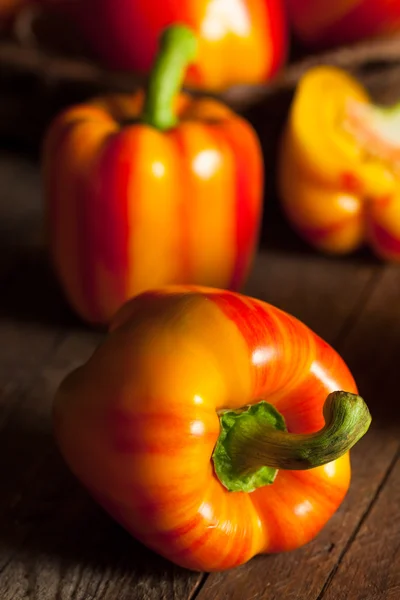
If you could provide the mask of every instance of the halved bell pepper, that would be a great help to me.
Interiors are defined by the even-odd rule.
[[[335,254],[349,253],[364,244],[369,244],[378,256],[387,259],[400,260],[400,108],[383,108],[374,105],[361,85],[347,73],[336,68],[323,66],[310,69],[299,83],[290,111],[280,150],[279,169],[279,189],[283,207],[292,225],[305,240],[320,250]]]
[[[349,449],[364,435],[370,424],[370,414],[345,363],[333,349],[296,318],[264,302],[227,291],[191,286],[172,286],[143,293],[124,305],[112,321],[109,334],[86,364],[74,371],[61,383],[54,402],[54,432],[65,461],[98,502],[137,539],[175,563],[193,570],[218,571],[238,566],[257,554],[293,550],[314,538],[338,508],[350,485]]]
[[[175,26],[166,30],[162,38],[160,52],[152,73],[147,93],[106,97],[65,110],[51,125],[44,144],[43,164],[50,249],[55,269],[69,302],[81,317],[92,323],[107,323],[117,309],[132,296],[152,287],[167,284],[190,283],[238,290],[248,274],[259,236],[263,194],[263,158],[258,138],[250,124],[223,104],[209,98],[195,98],[179,92],[185,70],[196,54],[197,40],[190,30],[182,26]]]

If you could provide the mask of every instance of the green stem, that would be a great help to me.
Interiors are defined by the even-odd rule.
[[[181,88],[187,67],[195,59],[197,52],[197,39],[194,33],[184,25],[172,25],[164,30],[161,37],[159,51],[151,73],[142,118],[142,122],[162,131],[173,128],[177,123],[177,118],[174,112],[174,100]]]
[[[273,482],[279,469],[294,470],[307,470],[326,464],[337,459],[347,452],[367,431],[370,425],[371,417],[367,406],[361,397],[347,392],[337,391],[328,396],[323,409],[325,425],[320,431],[310,434],[294,434],[287,432],[283,418],[273,406],[263,401],[242,412],[229,411],[222,414],[220,418],[221,426],[221,433],[213,454],[215,472],[223,485],[230,491],[250,491]]]

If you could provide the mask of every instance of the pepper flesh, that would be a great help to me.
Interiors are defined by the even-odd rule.
[[[280,197],[287,217],[299,234],[310,244],[327,253],[340,254],[348,253],[367,243],[372,246],[376,254],[385,259],[400,260],[400,178],[397,161],[399,144],[395,147],[380,122],[384,110],[373,106],[366,92],[356,80],[341,70],[331,67],[317,67],[307,72],[300,82],[293,101],[281,144],[278,174]]]
[[[152,287],[168,284],[199,284],[238,290],[247,276],[258,241],[263,198],[263,158],[257,135],[249,123],[220,102],[206,98],[196,99],[182,93],[170,98],[172,74],[178,81],[183,49],[178,45],[166,57],[162,50],[149,85],[151,92],[105,97],[86,104],[67,109],[51,125],[44,144],[43,163],[50,251],[56,271],[70,304],[82,318],[92,323],[107,323],[118,308],[132,296]],[[177,26],[166,33],[172,43],[180,38],[186,46],[192,41],[188,29]],[[147,108],[157,116],[157,126],[149,122]]]
[[[226,291],[181,286],[145,292],[124,305],[111,324],[110,334],[85,365],[68,376],[60,386],[54,404],[54,430],[61,451],[68,465],[100,504],[133,535],[149,547],[178,564],[189,569],[211,571],[227,569],[244,563],[256,554],[285,551],[297,548],[314,538],[337,509],[346,494],[350,481],[349,452],[331,463],[306,471],[279,471],[274,483],[249,493],[227,491],[213,472],[211,457],[220,432],[218,412],[225,409],[237,409],[264,399],[275,406],[284,417],[288,431],[296,433],[314,433],[324,425],[322,409],[326,396],[337,389],[357,393],[355,381],[342,359],[332,348],[297,319],[266,303]]]

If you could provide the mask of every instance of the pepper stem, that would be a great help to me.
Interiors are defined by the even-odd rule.
[[[227,411],[220,416],[221,432],[213,454],[215,472],[222,484],[230,491],[243,491],[250,492],[264,485],[273,483],[279,469],[290,470],[306,470],[321,466],[337,459],[347,452],[367,431],[371,422],[371,416],[367,406],[360,396],[342,391],[338,391],[330,394],[326,399],[323,410],[325,425],[320,431],[310,434],[294,434],[287,432],[283,417],[273,406],[264,401],[254,405],[244,411]]]
[[[184,25],[172,25],[164,30],[161,36],[159,50],[156,60],[151,72],[148,87],[142,118],[142,122],[162,131],[173,128],[177,123],[177,118],[174,112],[174,100],[181,88],[187,67],[195,59],[197,52],[197,39],[194,33]]]

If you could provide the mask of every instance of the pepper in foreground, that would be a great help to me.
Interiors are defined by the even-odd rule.
[[[338,508],[350,485],[349,449],[367,432],[371,416],[344,361],[332,348],[297,319],[268,304],[236,293],[201,287],[173,286],[143,293],[124,305],[114,318],[109,335],[86,364],[69,375],[60,386],[54,402],[54,430],[59,447],[69,467],[104,508],[138,540],[178,565],[194,570],[215,571],[239,566],[257,554],[293,550],[314,538]]]
[[[185,70],[196,56],[197,38],[187,27],[174,26],[164,31],[159,55],[153,70],[146,94],[112,96],[67,109],[52,123],[44,144],[43,165],[50,251],[56,272],[70,304],[83,319],[94,324],[106,324],[118,308],[131,297],[147,289],[168,284],[196,284],[239,290],[248,274],[259,237],[263,192],[263,158],[258,138],[250,124],[223,104],[208,98],[194,98],[179,92]]]
[[[310,69],[300,81],[290,112],[280,151],[279,170],[279,188],[284,210],[297,232],[310,244],[327,253],[346,254],[367,243],[379,257],[388,260],[400,261],[400,107],[382,108],[374,105],[361,85],[343,70],[324,66]]]

